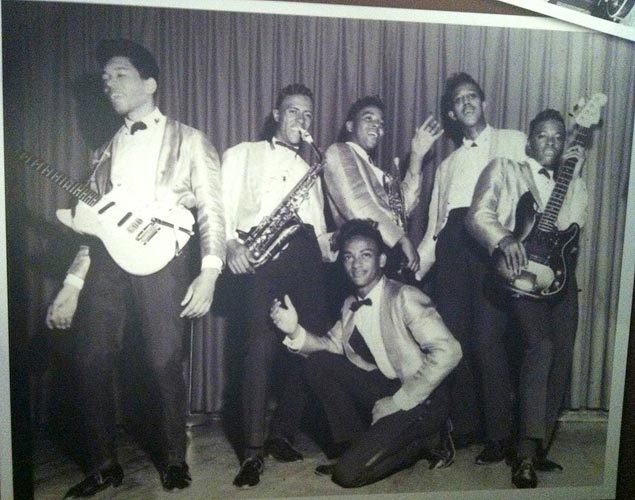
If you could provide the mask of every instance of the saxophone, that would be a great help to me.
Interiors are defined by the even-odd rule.
[[[320,175],[325,165],[322,155],[308,132],[300,128],[302,140],[310,144],[317,156],[318,162],[314,163],[305,174],[271,213],[262,219],[258,225],[251,228],[248,232],[237,230],[238,235],[240,240],[251,253],[254,259],[251,264],[256,268],[261,266],[279,254],[287,244],[289,240],[296,232],[302,228],[302,221],[297,212],[300,206],[307,197],[310,190]]]
[[[403,197],[403,193],[401,187],[401,175],[399,162],[399,158],[395,156],[385,183],[385,189],[388,197],[389,205],[392,211],[394,222],[407,232],[407,219],[405,205]]]

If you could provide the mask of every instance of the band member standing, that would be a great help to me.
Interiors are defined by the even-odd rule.
[[[467,73],[457,73],[448,78],[441,103],[442,113],[448,122],[445,130],[459,132],[461,145],[440,164],[435,175],[426,232],[418,248],[421,265],[418,278],[425,276],[435,263],[432,285],[432,296],[439,312],[450,330],[461,344],[464,357],[449,379],[451,399],[450,416],[454,426],[454,440],[457,448],[468,446],[476,439],[480,431],[480,414],[474,370],[476,361],[480,378],[480,389],[487,441],[485,449],[476,457],[476,464],[487,464],[503,461],[511,433],[511,388],[503,339],[507,316],[505,308],[486,286],[487,255],[464,229],[464,217],[471,203],[475,186],[480,174],[490,160],[499,155],[519,160],[525,157],[526,136],[519,131],[496,129],[487,123],[485,113],[487,106],[484,93],[476,81]]]
[[[563,156],[566,134],[564,120],[559,112],[549,109],[538,114],[531,122],[527,147],[528,160],[521,162],[500,158],[491,162],[481,176],[476,187],[473,204],[466,218],[467,229],[489,254],[500,252],[504,258],[505,266],[517,276],[528,264],[526,247],[513,233],[517,222],[518,202],[525,193],[531,192],[539,213],[543,211],[553,189],[561,160],[575,159],[577,163],[557,220],[557,229],[564,230],[574,222],[581,226],[586,218],[587,193],[585,182],[581,176],[583,152],[580,146],[571,146]],[[566,387],[571,364],[578,317],[577,286],[574,269],[568,270],[568,283],[564,291],[554,299],[540,301],[529,298],[512,298],[511,308],[518,321],[520,333],[524,342],[524,353],[519,380],[520,427],[517,457],[512,470],[512,482],[519,488],[533,488],[538,484],[535,470],[546,471],[562,468],[545,457],[553,434]]]
[[[279,256],[257,267],[255,257],[237,235],[237,230],[248,231],[268,217],[310,168],[301,155],[303,132],[310,128],[313,117],[313,99],[311,91],[302,84],[293,84],[281,89],[272,115],[276,123],[275,136],[269,141],[242,143],[227,150],[223,156],[222,171],[227,237],[227,264],[232,273],[246,275],[247,282],[244,300],[247,325],[242,390],[242,401],[245,448],[241,468],[233,483],[240,488],[256,485],[263,470],[265,453],[281,461],[301,460],[302,456],[292,445],[305,406],[306,388],[301,382],[302,359],[291,355],[280,345],[280,334],[271,324],[268,313],[272,299],[287,292],[297,304],[301,320],[317,332],[326,332],[325,290],[321,270],[322,255],[318,241],[322,243],[326,256],[330,250],[323,212],[324,204],[319,177],[305,199],[296,209],[304,225],[290,240]],[[267,402],[270,391],[269,382],[274,364],[285,367],[286,373],[269,437],[265,443]]]
[[[144,343],[145,351],[160,397],[162,413],[156,427],[163,454],[160,465],[160,479],[165,490],[188,487],[191,479],[185,459],[186,445],[186,389],[182,369],[184,333],[188,318],[199,318],[208,312],[224,254],[224,225],[220,186],[220,164],[217,152],[201,132],[164,116],[156,106],[155,100],[159,71],[155,58],[143,47],[128,40],[104,40],[97,47],[97,59],[101,66],[104,90],[116,112],[126,120],[110,142],[95,153],[90,187],[101,195],[115,187],[134,194],[135,203],[158,203],[195,209],[198,223],[202,261],[199,275],[190,283],[189,245],[162,269],[150,275],[138,276],[124,271],[110,256],[103,245],[96,239],[80,249],[69,270],[63,286],[47,312],[47,325],[51,328],[69,328],[77,309],[74,325],[76,332],[74,349],[80,400],[84,406],[81,434],[87,455],[89,476],[68,491],[66,497],[88,497],[110,486],[119,486],[124,474],[117,460],[115,441],[116,430],[113,379],[115,355],[120,345],[124,323],[133,313],[139,321],[139,329],[133,333]]]
[[[419,269],[419,258],[402,222],[417,203],[421,187],[421,171],[423,158],[434,142],[443,132],[439,124],[430,116],[418,129],[413,137],[410,162],[401,186],[403,197],[400,208],[394,206],[385,187],[392,179],[373,160],[374,151],[384,136],[384,105],[380,98],[375,96],[367,96],[357,100],[350,108],[337,143],[330,146],[325,153],[326,163],[324,174],[325,188],[335,222],[338,227],[348,220],[356,218],[369,218],[378,222],[378,228],[386,245],[391,249],[397,247],[405,258],[407,268],[414,273]]]
[[[298,316],[289,295],[284,296],[284,305],[276,298],[270,310],[274,322],[287,336],[284,342],[289,348],[308,357],[307,376],[310,384],[324,405],[333,440],[331,456],[341,455],[335,464],[318,466],[318,474],[332,474],[333,481],[344,487],[357,487],[372,483],[413,464],[422,457],[425,437],[439,432],[447,417],[447,390],[440,383],[457,364],[461,356],[460,346],[445,326],[428,297],[416,288],[384,277],[383,271],[387,258],[382,237],[372,220],[350,220],[339,229],[338,245],[345,272],[355,288],[355,295],[346,299],[341,311],[341,318],[326,336],[316,336],[298,323]]]

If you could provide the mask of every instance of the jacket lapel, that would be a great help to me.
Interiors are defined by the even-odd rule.
[[[520,171],[521,175],[529,189],[539,207],[540,212],[544,209],[546,201],[542,199],[535,183],[531,167],[528,162],[524,162],[520,164]],[[520,191],[521,193],[524,191],[521,187]]]

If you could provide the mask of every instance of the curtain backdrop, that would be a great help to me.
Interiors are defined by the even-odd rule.
[[[494,126],[526,131],[531,118],[546,106],[567,112],[580,96],[604,91],[610,98],[585,169],[589,188],[589,223],[582,232],[578,276],[581,306],[569,405],[573,409],[608,409],[610,383],[632,129],[635,88],[631,44],[608,35],[499,28],[166,9],[2,1],[4,76],[5,142],[42,157],[75,179],[86,179],[89,151],[107,139],[119,123],[101,98],[100,77],[94,58],[94,46],[103,38],[129,37],[145,45],[156,55],[161,71],[157,102],[164,113],[204,131],[220,152],[242,141],[257,139],[279,88],[294,81],[305,82],[315,93],[314,137],[323,150],[334,140],[350,104],[361,95],[378,94],[385,100],[387,133],[379,155],[383,163],[407,154],[414,129],[430,113],[439,114],[439,102],[445,80],[453,72],[466,71],[482,84],[488,101],[487,117]],[[34,406],[37,418],[45,418],[50,390],[47,369],[53,356],[62,355],[63,335],[43,331],[44,310],[59,286],[75,249],[73,238],[55,221],[55,208],[71,204],[65,194],[23,166],[9,161],[6,165],[8,236],[16,257],[8,263],[12,278],[23,280],[27,317],[25,330],[11,334],[28,344],[34,376]],[[221,315],[210,315],[192,328],[191,412],[219,412],[227,384],[226,347],[229,328]],[[450,140],[441,139],[425,165],[426,188],[412,224],[414,239],[422,237],[431,180],[436,166],[454,149]]]

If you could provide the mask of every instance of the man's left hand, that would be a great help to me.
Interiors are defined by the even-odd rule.
[[[580,177],[582,173],[582,168],[586,158],[585,149],[580,145],[573,145],[566,150],[562,156],[562,163],[569,159],[575,159],[577,163],[576,164],[572,178]]]
[[[212,268],[205,268],[200,273],[191,283],[180,305],[185,307],[179,316],[192,319],[204,316],[209,310],[211,306],[214,294],[215,286],[216,281],[220,272],[219,270]]]
[[[440,123],[430,114],[421,126],[417,128],[411,142],[411,154],[421,158],[429,151],[437,139],[441,137],[444,131],[442,128]]]
[[[372,425],[382,418],[397,412],[401,410],[395,403],[392,397],[388,396],[380,399],[375,402],[372,412]]]

